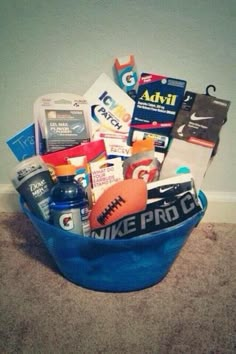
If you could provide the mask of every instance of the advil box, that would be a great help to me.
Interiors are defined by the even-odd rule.
[[[161,152],[165,152],[168,146],[170,134],[178,111],[182,102],[186,85],[186,81],[169,77],[146,73],[142,73],[140,77],[138,91],[130,128],[128,140],[128,144],[131,145],[137,139],[144,139],[149,136],[155,138],[155,150]]]

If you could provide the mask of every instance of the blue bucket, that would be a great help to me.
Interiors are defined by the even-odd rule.
[[[147,234],[145,236],[122,240],[107,240],[95,239],[74,234],[60,229],[39,219],[35,216],[26,208],[22,199],[19,200],[23,211],[29,218],[39,233],[48,250],[52,256],[63,276],[72,282],[86,288],[99,291],[120,292],[124,292],[140,290],[151,286],[161,281],[166,275],[194,227],[198,225],[205,213],[207,206],[207,199],[203,192],[200,191],[199,198],[203,206],[203,210],[175,226],[165,228],[165,229]]]

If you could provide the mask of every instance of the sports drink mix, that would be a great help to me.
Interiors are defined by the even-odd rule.
[[[62,229],[68,231],[81,235],[86,236],[90,236],[90,227],[88,218],[89,214],[89,206],[87,197],[85,192],[83,188],[74,178],[76,173],[76,168],[72,165],[66,164],[64,165],[60,165],[55,167],[55,171],[58,181],[52,189],[51,192],[51,198],[52,200],[50,204],[52,223]]]
[[[35,156],[24,160],[21,162],[13,169],[11,179],[14,186],[20,195],[22,196],[32,213],[45,221],[49,221],[50,217],[50,211],[49,207],[50,199],[50,192],[54,184],[51,178],[50,173],[47,166],[39,156]]]

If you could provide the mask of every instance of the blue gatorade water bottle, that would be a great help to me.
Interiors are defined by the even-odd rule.
[[[51,200],[50,207],[52,223],[57,226],[66,231],[69,231],[81,235],[86,236],[90,236],[89,213],[89,206],[87,197],[85,192],[83,188],[74,178],[76,172],[76,168],[72,165],[67,164],[63,165],[55,166],[55,173],[57,177],[58,181],[52,189],[51,192]]]

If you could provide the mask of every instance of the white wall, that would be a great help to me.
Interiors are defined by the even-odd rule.
[[[187,88],[196,92],[205,92],[205,87],[209,84],[215,84],[217,97],[231,100],[228,122],[222,129],[219,151],[205,178],[202,190],[235,196],[236,191],[235,182],[236,171],[235,148],[236,125],[235,112],[235,66],[236,0],[160,0],[46,0],[10,0],[6,1],[0,0],[0,111],[1,115],[0,138],[0,184],[9,184],[9,172],[16,162],[5,143],[6,139],[32,121],[32,108],[34,100],[40,95],[51,92],[71,92],[83,94],[102,71],[113,77],[112,68],[114,57],[131,53],[135,55],[138,70],[155,73],[186,79],[188,83]]]

